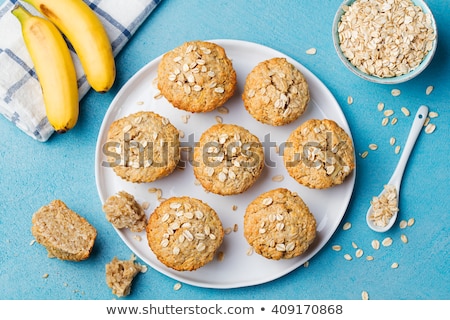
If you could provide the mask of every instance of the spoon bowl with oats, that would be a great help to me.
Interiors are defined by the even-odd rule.
[[[371,203],[366,215],[366,220],[369,227],[376,232],[386,232],[392,227],[396,220],[398,214],[399,208],[398,204],[399,200],[400,188],[403,175],[407,162],[417,139],[422,129],[428,113],[428,107],[422,105],[417,111],[401,156],[392,176],[389,181],[384,187],[383,191],[379,195],[372,198]]]

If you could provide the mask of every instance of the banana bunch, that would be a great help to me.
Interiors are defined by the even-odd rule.
[[[106,92],[112,87],[116,76],[115,63],[110,42],[107,34],[97,15],[81,0],[24,0],[43,14],[47,19],[32,15],[24,7],[17,3],[12,12],[18,19],[21,24],[23,38],[32,59],[42,90],[48,120],[58,133],[63,133],[74,127],[78,119],[79,109],[79,100],[76,73],[72,58],[62,34],[64,34],[73,47],[85,72],[87,81],[94,90],[101,93]]]

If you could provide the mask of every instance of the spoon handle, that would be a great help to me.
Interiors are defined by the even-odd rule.
[[[406,166],[408,160],[417,139],[423,127],[425,121],[428,114],[428,107],[423,105],[418,109],[416,114],[411,128],[400,158],[395,170],[389,183],[395,185],[399,186]]]

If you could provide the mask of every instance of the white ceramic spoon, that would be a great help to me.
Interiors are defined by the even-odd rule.
[[[422,105],[418,110],[416,114],[401,156],[392,176],[387,184],[396,187],[397,199],[397,207],[399,202],[400,188],[402,179],[405,168],[410,155],[416,141],[423,127],[425,121],[428,114],[428,107]],[[392,227],[396,220],[398,214],[396,211],[390,219],[388,224],[383,227],[375,225],[371,219],[369,218],[371,214],[373,209],[371,204],[368,210],[366,216],[366,220],[369,227],[373,230],[379,232],[384,232],[388,230]],[[385,192],[384,188],[378,197],[379,198]]]

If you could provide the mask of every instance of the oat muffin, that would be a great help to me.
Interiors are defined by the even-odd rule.
[[[264,193],[260,195],[249,204],[244,215],[244,235],[248,243],[254,248],[255,252],[267,258],[276,260],[293,258],[300,255],[306,251],[314,240],[316,236],[316,221],[314,216],[309,209],[300,196],[284,188],[279,188]]]
[[[62,260],[79,261],[87,259],[92,251],[97,234],[96,229],[85,219],[72,210],[61,200],[54,200],[48,204],[42,207],[33,215],[31,231],[37,242],[44,246],[47,249],[49,258],[58,258]]]
[[[112,293],[119,297],[123,297],[129,295],[131,291],[132,282],[137,274],[145,270],[143,266],[136,262],[134,256],[129,260],[120,260],[115,256],[112,261],[105,266],[106,276],[106,282],[108,286],[112,289]]]
[[[286,144],[283,157],[284,163],[289,174],[299,183],[310,188],[324,189],[337,185],[342,184],[346,177],[351,173],[355,166],[354,151],[354,147],[350,137],[337,123],[332,120],[325,119],[321,120],[317,119],[312,119],[305,122],[293,131],[288,138]]]
[[[242,97],[246,110],[257,120],[265,124],[276,126],[284,125],[294,121],[303,114],[307,107],[310,100],[310,95],[308,83],[303,75],[294,65],[290,63],[284,58],[273,58],[259,63],[247,76]]]
[[[225,50],[220,46],[214,43],[201,41],[190,41],[164,54],[158,67],[158,88],[163,96],[175,107],[184,110],[192,112],[207,112],[213,110],[222,105],[234,94],[236,87],[236,74],[231,61],[227,56]]]
[[[133,232],[142,232],[145,228],[147,223],[147,219],[143,209],[135,199],[134,196],[125,191],[121,191],[116,194],[109,197],[105,202],[102,207],[108,221],[115,227],[119,229],[128,228]]]
[[[264,153],[262,145],[257,137],[244,128],[240,126],[232,124],[216,124],[205,131],[200,138],[199,145],[194,148],[194,161],[193,165],[195,177],[200,183],[206,191],[221,195],[230,195],[242,193],[252,186],[261,174],[264,166]]]
[[[214,258],[215,253],[223,241],[224,231],[219,216],[210,206],[198,199],[184,196],[170,198],[162,203],[154,210],[149,219],[147,227],[147,237],[150,248],[159,260],[167,266],[178,271],[190,271],[195,270],[205,265]]]
[[[107,140],[103,148],[106,152],[107,158],[107,163],[119,177],[130,182],[139,183],[151,182],[164,177],[173,172],[176,167],[180,157],[180,152],[179,131],[170,123],[168,119],[150,111],[142,111],[124,117],[113,122],[109,128]]]

